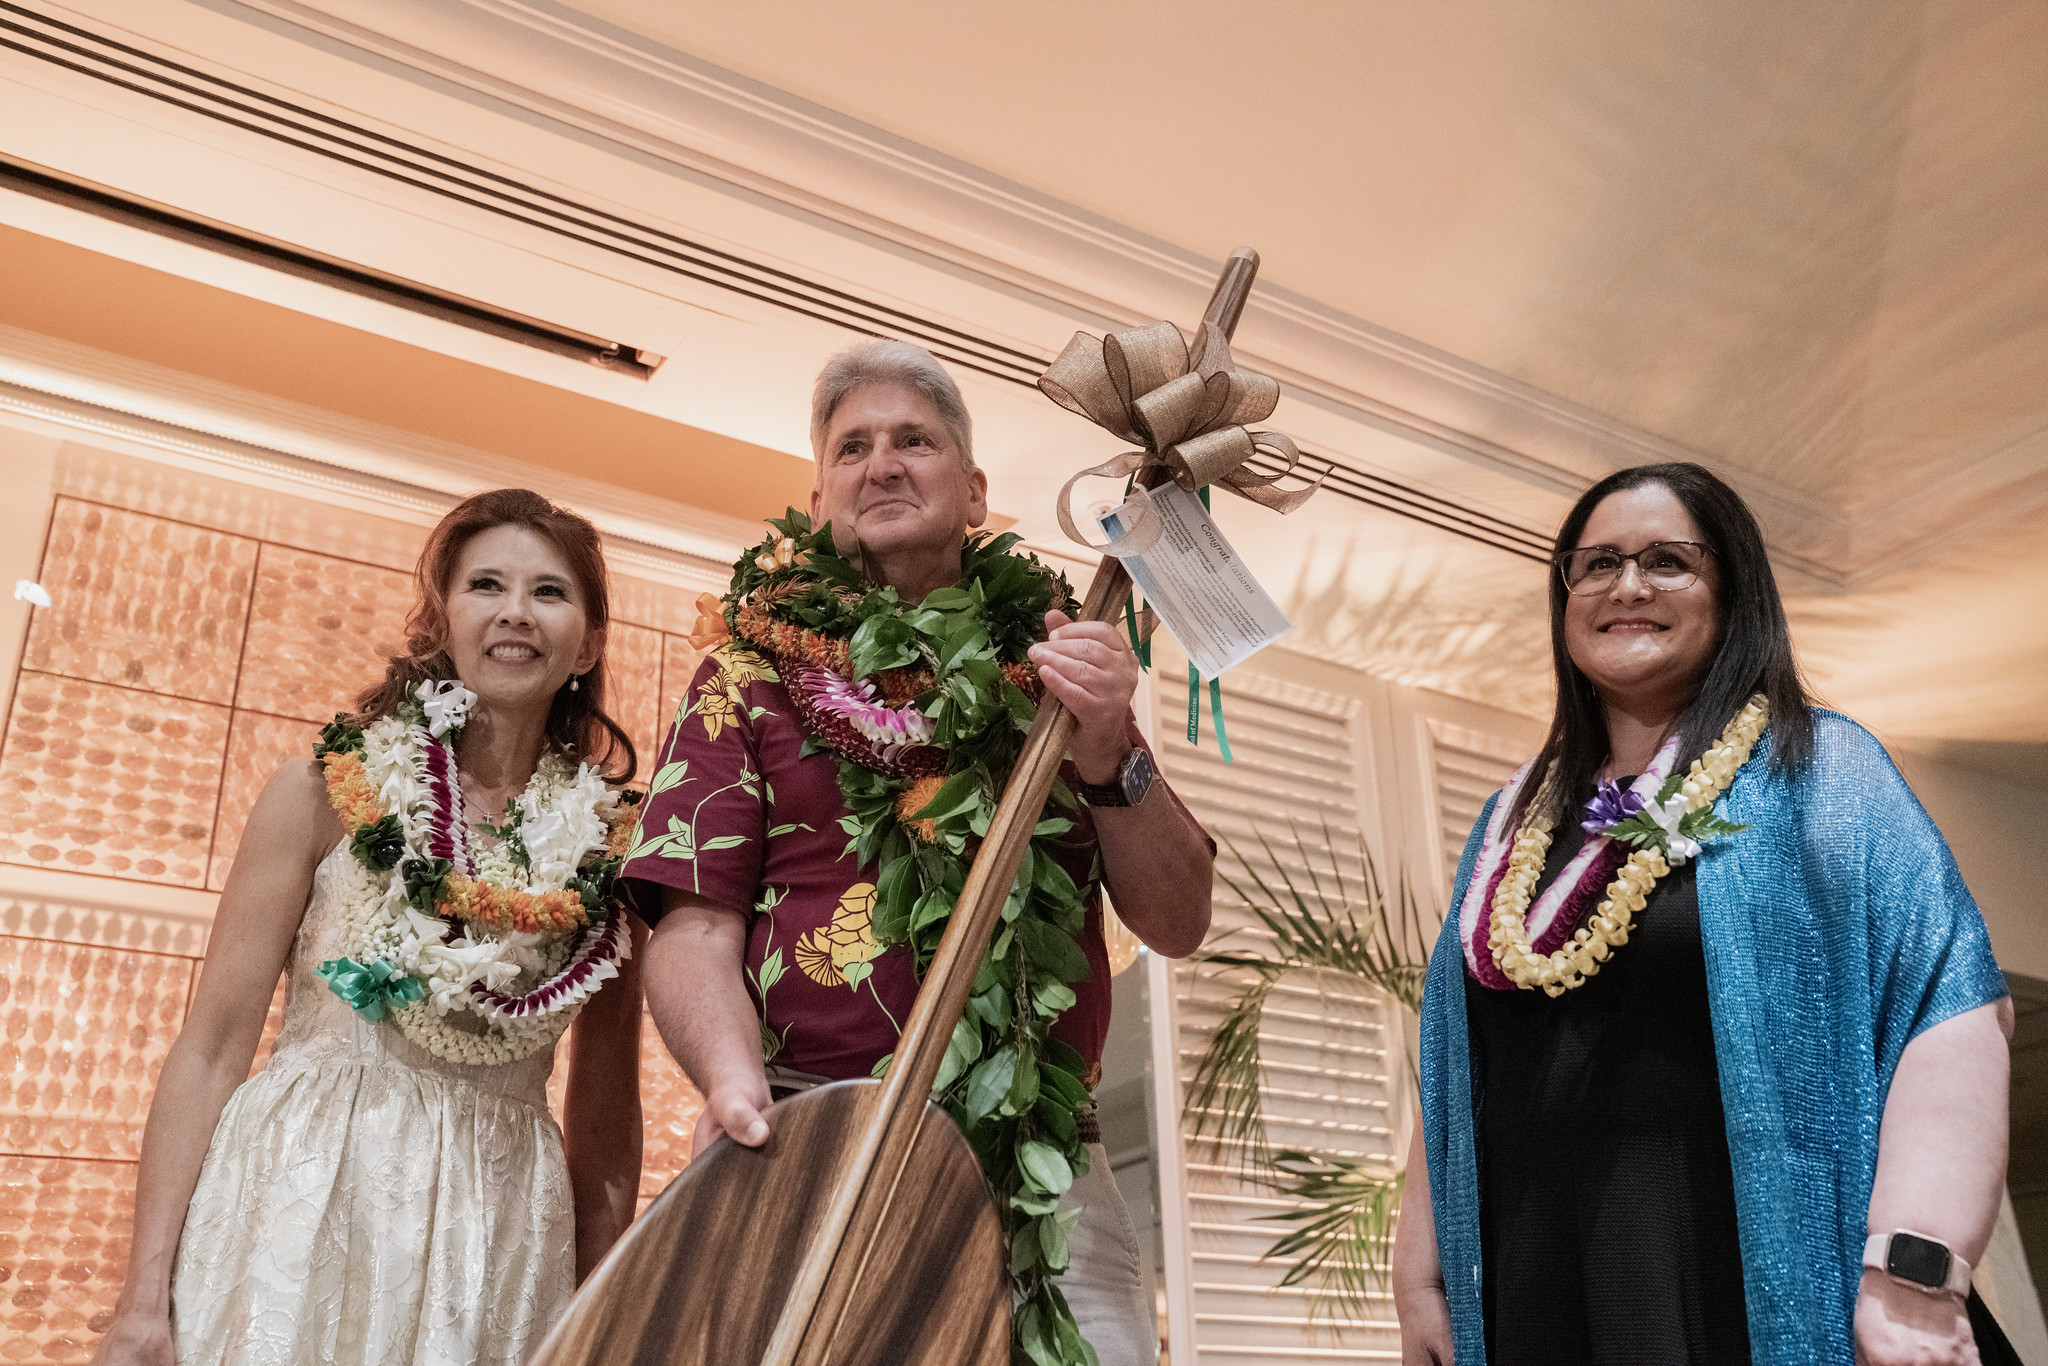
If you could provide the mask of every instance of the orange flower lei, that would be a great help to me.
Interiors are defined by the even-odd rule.
[[[446,915],[498,932],[551,933],[576,929],[590,922],[580,894],[568,889],[538,894],[498,888],[458,873],[451,873],[444,884],[444,899],[438,908]],[[638,805],[621,801],[610,818],[606,849],[609,856],[622,858],[630,848],[637,825]]]
[[[845,641],[777,619],[759,599],[749,599],[736,613],[741,637],[747,642],[791,664],[805,664],[849,678],[851,669],[849,645]],[[935,676],[929,669],[906,667],[881,671],[872,677],[889,706],[903,706],[934,686]],[[1027,663],[1002,664],[1003,675],[1036,703],[1044,691],[1035,668]]]
[[[589,918],[579,894],[565,890],[536,894],[523,891],[506,891],[456,873],[446,879],[443,913],[498,932],[550,933],[574,929],[588,923]]]
[[[576,929],[590,922],[579,893],[565,889],[541,894],[499,889],[456,872],[450,874],[444,884],[443,900],[438,909],[444,914],[498,932],[550,933]],[[361,826],[377,824],[385,814],[367,778],[359,753],[331,750],[321,756],[330,803],[351,833]],[[611,821],[606,853],[622,858],[630,847],[637,820],[638,806],[621,802]]]
[[[384,814],[375,792],[370,786],[360,757],[352,752],[328,751],[322,758],[331,805],[344,821],[344,828],[352,832],[357,826],[374,824],[383,818]]]

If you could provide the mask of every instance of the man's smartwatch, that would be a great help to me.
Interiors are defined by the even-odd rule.
[[[1863,1267],[1882,1271],[1895,1280],[1930,1294],[1966,1294],[1970,1285],[1971,1268],[1966,1261],[1954,1255],[1946,1242],[1901,1229],[1888,1234],[1870,1234],[1864,1247]]]
[[[1157,775],[1150,756],[1145,747],[1134,745],[1119,765],[1114,781],[1104,784],[1078,783],[1079,795],[1092,807],[1119,807],[1140,805],[1154,784]]]

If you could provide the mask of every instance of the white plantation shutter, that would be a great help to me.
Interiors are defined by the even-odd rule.
[[[1163,634],[1154,642],[1159,666],[1142,701],[1163,774],[1219,842],[1219,871],[1241,884],[1255,870],[1278,892],[1280,871],[1305,890],[1311,868],[1335,900],[1330,871],[1334,852],[1352,894],[1361,829],[1390,894],[1405,871],[1420,904],[1425,940],[1433,940],[1463,841],[1486,798],[1541,741],[1540,724],[1467,700],[1402,686],[1281,649],[1270,649],[1226,677],[1224,714],[1237,762],[1221,762],[1205,695],[1199,748],[1186,742],[1186,667]],[[1173,1365],[1398,1361],[1399,1337],[1390,1297],[1382,1291],[1353,1306],[1354,1321],[1309,1320],[1307,1292],[1277,1287],[1286,1269],[1262,1256],[1292,1226],[1264,1220],[1293,1202],[1235,1178],[1231,1154],[1186,1142],[1180,1108],[1194,1067],[1232,995],[1229,981],[1196,968],[1148,956],[1155,1153]],[[1288,980],[1271,998],[1261,1036],[1267,1138],[1272,1145],[1404,1163],[1413,1110],[1410,1063],[1413,1023],[1392,1001],[1343,980]],[[1270,937],[1219,875],[1211,940],[1249,947]]]
[[[1253,870],[1283,896],[1282,873],[1305,892],[1316,878],[1333,898],[1332,849],[1354,895],[1364,776],[1359,740],[1369,688],[1348,696],[1292,687],[1243,668],[1226,679],[1225,718],[1236,762],[1222,763],[1205,705],[1199,749],[1186,743],[1186,672],[1174,673],[1163,652],[1157,683],[1157,747],[1163,773],[1219,843],[1219,871],[1243,886]],[[1397,1361],[1398,1335],[1389,1298],[1378,1295],[1361,1307],[1367,1322],[1342,1326],[1309,1322],[1305,1292],[1276,1288],[1287,1268],[1262,1256],[1291,1226],[1263,1221],[1296,1202],[1236,1179],[1230,1158],[1205,1142],[1161,1151],[1160,1186],[1165,1220],[1173,1362]],[[1283,981],[1268,1007],[1261,1037],[1267,1136],[1274,1148],[1298,1147],[1341,1156],[1397,1159],[1406,1123],[1406,1069],[1397,1007],[1345,981]],[[1232,993],[1229,982],[1204,968],[1151,960],[1156,1061],[1178,1085],[1159,1088],[1165,1134],[1198,1060]],[[1251,948],[1271,938],[1219,876],[1211,939]]]
[[[1489,797],[1502,786],[1528,756],[1530,747],[1506,736],[1430,717],[1427,722],[1434,764],[1438,848],[1445,867],[1445,888],[1449,888],[1470,832]]]

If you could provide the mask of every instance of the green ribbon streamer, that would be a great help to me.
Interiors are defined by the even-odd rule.
[[[1209,681],[1211,702],[1212,718],[1221,757],[1227,765],[1233,762],[1232,752],[1224,722],[1220,676]]]
[[[367,965],[345,957],[320,964],[315,974],[325,980],[335,995],[368,1021],[379,1022],[389,1010],[422,999],[425,994],[424,985],[414,978],[394,975],[395,969],[387,960],[379,959]]]
[[[1134,592],[1125,597],[1124,610],[1127,628],[1133,649],[1143,671],[1149,671],[1152,663],[1149,640],[1141,640],[1133,603],[1136,596]]]
[[[1220,756],[1227,765],[1234,761],[1224,722],[1220,678],[1208,680],[1213,724],[1216,734]],[[1187,740],[1192,744],[1199,745],[1199,728],[1201,705],[1201,681],[1196,667],[1191,663],[1189,667]]]
[[[1213,725],[1216,733],[1220,756],[1226,764],[1234,762],[1224,722],[1220,677],[1209,681]],[[1190,663],[1188,673],[1188,717],[1187,738],[1190,744],[1199,744],[1200,696],[1200,677],[1195,665]],[[1210,508],[1210,489],[1206,485],[1197,491],[1205,510]],[[1133,636],[1135,641],[1135,627],[1133,623]],[[1129,612],[1128,600],[1125,611]]]

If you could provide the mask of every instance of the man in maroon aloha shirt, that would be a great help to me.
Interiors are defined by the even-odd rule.
[[[664,1040],[707,1100],[694,1147],[726,1134],[754,1146],[768,1137],[763,1111],[776,1091],[880,1073],[917,990],[908,948],[879,951],[870,931],[877,870],[850,855],[835,761],[829,753],[802,754],[806,733],[770,657],[727,643],[701,664],[660,753],[632,859],[623,870],[654,933],[644,965],[649,1006]],[[1141,672],[1119,629],[1054,614],[1030,657],[1047,689],[1077,718],[1065,779],[1087,797],[1060,860],[1088,898],[1082,945],[1092,970],[1053,1032],[1080,1052],[1095,1076],[1110,1023],[1109,970],[1102,929],[1102,885],[1108,885],[1121,919],[1155,952],[1181,957],[1199,946],[1209,925],[1214,844],[1152,769],[1129,709]],[[957,388],[928,352],[902,342],[868,342],[835,356],[818,378],[811,429],[820,471],[811,509],[814,522],[831,521],[843,552],[857,541],[869,573],[913,602],[958,580],[964,536],[986,518],[986,475],[971,463],[971,426]],[[1061,1287],[1104,1366],[1157,1359],[1153,1308],[1143,1302],[1136,1240],[1099,1143],[1068,1199],[1084,1206]]]

